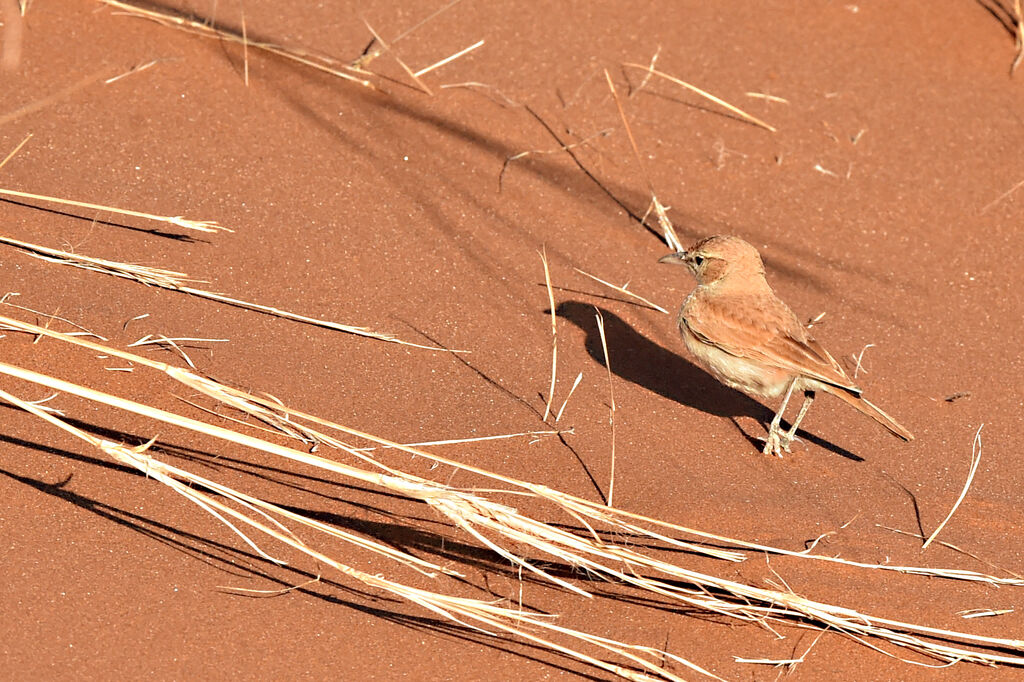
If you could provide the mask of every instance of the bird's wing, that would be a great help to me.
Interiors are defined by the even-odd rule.
[[[759,299],[756,306],[751,300],[733,301],[723,297],[709,297],[701,301],[696,314],[684,314],[681,321],[700,340],[732,355],[748,359],[836,386],[858,395],[862,392],[849,378],[835,360],[807,331],[787,306],[775,297]]]

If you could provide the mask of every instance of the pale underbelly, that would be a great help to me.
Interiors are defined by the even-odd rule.
[[[684,324],[679,326],[686,346],[700,364],[704,368],[723,384],[757,398],[777,398],[787,390],[794,375],[782,369],[766,367],[728,353],[714,346],[706,344],[695,337]]]

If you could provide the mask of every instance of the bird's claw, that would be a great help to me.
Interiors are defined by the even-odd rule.
[[[787,453],[791,452],[791,445],[795,438],[785,433],[781,433],[773,429],[769,431],[768,435],[765,439],[765,445],[763,450],[763,454],[768,455],[773,455],[782,458],[782,453],[783,449]]]

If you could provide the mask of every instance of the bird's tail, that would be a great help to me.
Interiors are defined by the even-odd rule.
[[[872,418],[887,429],[893,434],[905,441],[910,441],[915,438],[909,431],[881,409],[861,396],[849,392],[837,387],[833,388],[827,388],[828,392],[837,397],[864,414]]]

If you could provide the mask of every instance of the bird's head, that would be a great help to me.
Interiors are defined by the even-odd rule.
[[[700,285],[712,284],[726,277],[742,274],[764,276],[764,267],[759,253],[753,246],[738,237],[730,236],[712,236],[699,241],[687,250],[670,254],[659,259],[658,263],[681,264],[686,265],[694,275]]]

